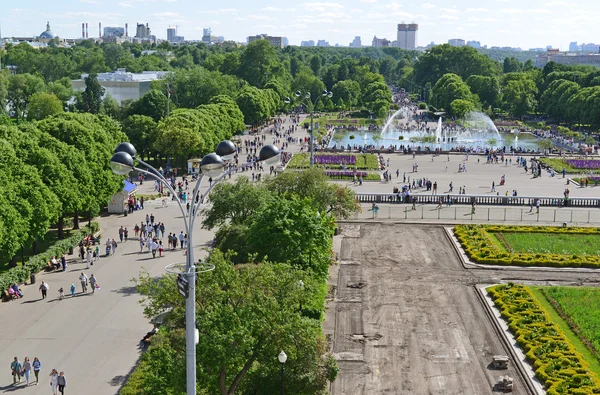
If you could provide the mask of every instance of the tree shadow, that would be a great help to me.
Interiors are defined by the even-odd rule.
[[[112,386],[114,387],[118,387],[118,390],[115,392],[118,394],[126,383],[133,372],[138,365],[142,354],[140,353],[136,361],[133,365],[131,369],[124,375],[118,375],[112,378],[108,383]]]
[[[124,286],[118,289],[111,290],[111,292],[118,293],[116,294],[121,294],[124,296],[130,296],[136,294],[138,294],[136,285],[130,285],[128,286]]]

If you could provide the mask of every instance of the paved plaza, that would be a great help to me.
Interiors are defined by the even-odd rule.
[[[49,374],[52,368],[64,371],[68,381],[68,393],[92,395],[116,394],[140,356],[139,342],[151,326],[142,314],[140,299],[131,280],[145,269],[153,276],[163,275],[166,264],[185,262],[183,250],[166,251],[164,257],[153,259],[149,252],[140,253],[138,240],[133,236],[134,225],[144,220],[147,213],[154,213],[156,221],[165,223],[166,233],[183,231],[181,215],[175,203],[171,201],[165,209],[157,202],[146,202],[146,208],[127,216],[115,215],[100,218],[103,239],[118,238],[118,228],[123,225],[129,229],[130,240],[119,244],[115,256],[101,258],[90,270],[84,270],[84,262],[70,255],[67,272],[43,273],[38,276],[36,285],[23,285],[24,298],[1,304],[4,330],[0,336],[0,359],[7,367],[0,389],[5,392],[21,389],[24,384],[13,388],[8,366],[13,357],[39,357],[42,363],[41,384],[26,390],[28,394],[49,394]],[[367,279],[369,285],[382,283],[378,291],[371,287],[360,292],[373,292],[372,297],[389,307],[371,311],[368,304],[355,306],[357,316],[347,315],[345,319],[357,324],[368,318],[364,328],[353,328],[339,335],[363,331],[367,335],[384,334],[383,343],[358,342],[365,351],[368,363],[355,364],[343,362],[340,378],[334,386],[334,393],[381,393],[384,389],[396,393],[420,393],[422,387],[437,393],[463,393],[439,391],[458,385],[453,370],[433,359],[422,359],[419,347],[440,348],[443,355],[456,349],[467,362],[459,361],[460,373],[473,368],[476,381],[464,393],[486,393],[491,376],[479,366],[490,353],[498,352],[500,346],[490,331],[489,324],[482,322],[469,293],[466,273],[458,283],[443,282],[437,287],[439,294],[416,296],[417,290],[434,281],[439,281],[439,276],[408,274],[422,270],[426,273],[438,271],[449,276],[457,269],[455,257],[448,253],[438,230],[424,232],[426,244],[408,245],[407,241],[414,235],[401,227],[380,240],[380,231],[393,228],[378,227],[370,230],[366,239],[345,239],[341,259],[347,261],[370,262],[368,271],[352,273],[346,271],[356,267],[344,264],[340,268],[342,276]],[[561,196],[566,184],[564,179],[544,177],[533,180],[516,166],[486,165],[482,156],[479,164],[475,155],[468,158],[466,173],[457,173],[458,165],[466,159],[464,155],[440,156],[431,161],[431,155],[417,156],[386,153],[394,177],[391,183],[366,182],[361,186],[348,185],[358,192],[389,193],[400,180],[395,177],[396,168],[412,177],[425,177],[438,182],[440,192],[446,192],[449,182],[454,182],[456,192],[459,186],[466,186],[467,194],[490,194],[492,179],[498,184],[502,174],[506,174],[506,187],[496,187],[500,193],[516,189],[520,195]],[[81,294],[78,278],[81,271],[95,275],[101,288],[95,295]],[[194,244],[195,255],[200,258],[214,234],[201,229],[197,220]],[[58,300],[58,289],[63,287],[67,294],[72,282],[77,288],[77,296]],[[572,187],[570,196],[595,196],[596,188],[581,189]],[[41,279],[49,283],[48,299],[42,300],[38,289]],[[140,194],[154,193],[153,182],[146,182],[140,188]],[[439,378],[412,378],[413,368]],[[355,341],[341,339],[334,347],[356,346]],[[393,379],[393,384],[374,384],[376,377]],[[415,282],[402,293],[396,293],[411,277]],[[404,206],[395,206],[397,220],[403,215]],[[233,175],[233,181],[241,175],[251,177],[252,171]],[[367,218],[370,214],[366,206],[359,218]],[[290,151],[298,152],[301,145],[291,144]],[[419,165],[418,173],[411,173],[413,162]],[[305,137],[307,132],[301,129],[294,137]],[[486,281],[498,280],[487,271]],[[455,297],[461,308],[451,309]],[[360,365],[360,372],[347,368]],[[409,332],[402,332],[407,324],[411,325]],[[267,144],[273,141],[268,133]],[[442,332],[448,326],[452,332]]]

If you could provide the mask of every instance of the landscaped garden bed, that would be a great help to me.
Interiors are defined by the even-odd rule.
[[[327,169],[335,169],[340,170],[340,166],[346,165],[346,170],[379,170],[379,162],[377,156],[373,154],[330,154],[316,153],[314,157],[314,162],[316,166],[324,167]],[[287,166],[288,169],[304,169],[310,167],[310,155],[307,153],[299,153],[294,155]]]
[[[354,176],[358,177],[362,177],[362,181],[381,181],[381,175],[374,173],[370,173],[362,171],[328,171],[330,170],[324,172],[330,179],[335,180],[354,180]]]
[[[600,393],[600,383],[597,376],[592,370],[582,354],[578,351],[558,325],[552,321],[550,314],[529,288],[509,283],[488,288],[488,293],[501,313],[502,317],[508,322],[508,327],[515,337],[518,345],[523,349],[527,359],[533,366],[536,375],[546,386],[546,393],[550,395],[565,394],[593,394]]]
[[[550,227],[538,226],[465,225],[457,225],[454,229],[455,234],[462,247],[469,258],[476,263],[494,265],[542,266],[600,268],[600,230],[596,228]]]
[[[540,158],[539,161],[545,165],[552,168],[557,172],[561,173],[564,169],[566,173],[573,174],[589,173],[591,171],[595,173],[600,171],[600,160],[588,159],[570,159],[548,158]]]

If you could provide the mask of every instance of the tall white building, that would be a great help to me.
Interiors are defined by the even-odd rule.
[[[397,46],[402,49],[408,50],[412,50],[416,49],[417,44],[418,24],[414,23],[408,24],[402,23],[398,24],[397,31]]]
[[[465,46],[465,40],[463,39],[456,38],[454,39],[450,39],[449,38],[448,43],[450,46],[459,47]]]
[[[360,48],[362,47],[361,38],[360,36],[355,36],[354,40],[348,45],[351,47],[356,48]]]

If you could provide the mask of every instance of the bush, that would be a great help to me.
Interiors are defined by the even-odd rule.
[[[551,321],[548,314],[540,304],[529,288],[509,283],[488,288],[488,293],[501,313],[502,317],[508,322],[510,330],[516,338],[519,345],[526,352],[526,357],[533,365],[536,376],[547,385],[547,394],[586,394],[599,393],[600,387],[598,377],[592,372],[582,355],[578,353],[556,324]]]
[[[13,283],[19,284],[27,281],[32,273],[37,273],[44,268],[53,256],[59,257],[64,253],[68,252],[69,248],[74,248],[80,241],[91,233],[96,233],[99,229],[99,225],[94,222],[91,225],[91,230],[87,226],[82,229],[73,232],[67,238],[58,241],[44,252],[36,255],[28,259],[22,266],[18,266],[10,269],[7,272],[0,274],[0,290],[4,291]]]
[[[423,102],[421,102],[418,104],[418,108],[421,110],[426,110],[427,108],[427,104]]]

